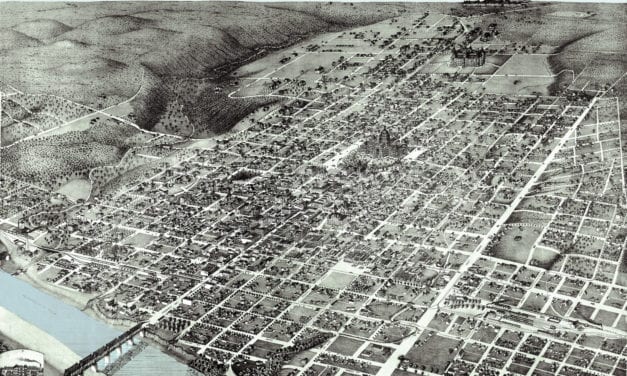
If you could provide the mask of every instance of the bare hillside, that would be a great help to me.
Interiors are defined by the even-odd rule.
[[[13,30],[17,31],[36,39],[43,40],[51,39],[72,29],[71,27],[59,21],[46,19],[39,19],[35,20],[23,22],[14,26]]]

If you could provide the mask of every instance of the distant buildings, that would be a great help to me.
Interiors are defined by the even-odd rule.
[[[485,58],[486,52],[482,49],[473,50],[470,46],[462,49],[455,48],[453,49],[451,58],[450,65],[464,68],[465,67],[477,67],[481,66],[485,64]]]
[[[0,376],[43,376],[44,372],[44,358],[43,354],[30,350],[22,349],[20,350],[14,350],[5,352],[0,354]]]
[[[478,5],[491,6],[500,5],[500,6],[513,5],[526,4],[530,1],[528,0],[464,0],[463,3],[465,5]]]

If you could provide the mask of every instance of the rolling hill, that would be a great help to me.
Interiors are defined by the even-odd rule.
[[[21,49],[23,48],[40,46],[42,43],[37,39],[29,36],[18,31],[12,29],[2,28],[0,31],[0,51],[6,51],[2,53],[4,54],[15,49]]]
[[[13,30],[20,32],[26,35],[39,40],[49,40],[72,29],[71,27],[59,21],[47,19],[35,19],[37,20],[28,21],[20,23],[12,27]]]

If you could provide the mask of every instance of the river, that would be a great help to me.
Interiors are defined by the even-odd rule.
[[[26,321],[48,333],[80,356],[86,356],[120,334],[118,330],[51,295],[37,289],[26,282],[0,270],[0,305]],[[116,376],[168,375],[169,376],[186,375],[189,368],[156,348],[149,346],[116,372]]]

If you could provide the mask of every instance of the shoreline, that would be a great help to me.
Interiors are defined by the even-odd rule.
[[[31,266],[25,272],[15,275],[15,277],[27,283],[35,288],[60,300],[64,303],[81,311],[92,318],[101,322],[119,331],[124,332],[136,323],[121,324],[118,320],[111,319],[107,317],[98,310],[92,307],[90,303],[91,300],[98,297],[98,294],[93,296],[75,291],[68,290],[48,283],[38,278],[34,270]]]
[[[87,304],[93,297],[89,297],[87,294],[71,291],[55,285],[53,285],[41,280],[37,275],[33,265],[23,272],[13,276],[48,294],[82,311],[84,311]]]
[[[49,283],[39,278],[36,269],[36,265],[32,264],[32,260],[27,260],[20,256],[16,248],[1,241],[0,242],[9,252],[11,256],[11,260],[7,263],[0,265],[1,270],[45,293],[50,295],[66,304],[75,308],[83,312],[93,318],[115,329],[123,331],[127,330],[132,325],[126,326],[119,324],[90,308],[90,301],[100,295],[96,294],[88,294],[66,288]]]

